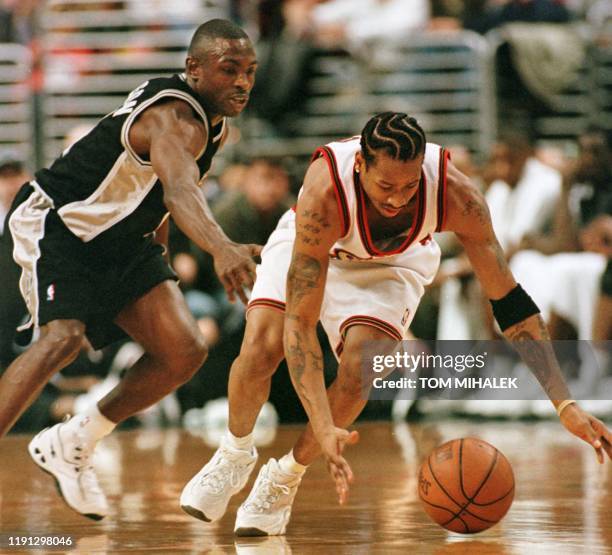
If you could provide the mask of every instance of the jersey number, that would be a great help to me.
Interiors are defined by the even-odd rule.
[[[145,82],[131,92],[126,99],[123,105],[113,113],[113,117],[129,114],[133,111],[136,106],[138,97],[144,92],[144,88],[148,85],[148,81]]]

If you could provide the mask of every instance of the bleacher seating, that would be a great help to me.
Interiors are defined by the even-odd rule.
[[[8,149],[17,151],[25,159],[31,159],[34,134],[32,97],[30,84],[31,58],[30,52],[26,47],[15,44],[0,44],[0,150]]]
[[[103,11],[99,2],[76,0],[49,0],[40,19],[43,26],[42,43],[44,59],[45,81],[43,109],[44,121],[44,158],[48,163],[61,152],[65,134],[76,126],[93,124],[100,118],[120,105],[127,93],[149,78],[178,71],[184,67],[185,51],[194,30],[202,22],[215,17],[228,17],[227,0],[201,0],[172,3],[137,0],[117,2],[105,2]]]
[[[497,111],[504,108],[497,97],[493,61],[498,44],[471,32],[415,34],[401,44],[369,49],[366,55],[353,56],[345,52],[320,52],[315,59],[307,88],[309,93],[300,110],[280,134],[254,117],[236,119],[243,139],[225,155],[287,155],[305,158],[322,142],[358,133],[369,114],[385,110],[406,111],[417,116],[433,141],[467,146],[476,154],[485,155],[497,132]],[[16,146],[29,156],[38,143],[45,149],[37,157],[47,163],[60,153],[66,133],[79,124],[90,125],[119,105],[127,93],[149,77],[181,70],[184,64],[185,48],[195,27],[207,18],[228,16],[228,0],[187,0],[184,11],[175,10],[171,19],[164,11],[141,9],[149,0],[105,2],[105,7],[116,4],[117,10],[100,9],[100,3],[92,0],[48,0],[41,18],[44,82],[40,117],[42,140],[35,141],[29,78],[31,59],[28,49],[18,45],[1,45],[0,60],[0,147]],[[612,127],[612,34],[609,29],[591,40],[578,80],[557,96],[558,111],[538,118],[534,126],[540,139],[556,140],[572,139],[589,123]]]

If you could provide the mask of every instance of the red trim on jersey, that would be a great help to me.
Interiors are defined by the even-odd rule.
[[[364,325],[376,328],[385,333],[394,339],[400,341],[403,339],[403,335],[395,326],[384,320],[375,317],[364,315],[356,315],[348,318],[340,325],[340,334],[344,341],[344,339],[346,332],[351,326],[358,325]]]
[[[286,304],[284,302],[273,299],[265,298],[258,298],[250,302],[247,306],[246,313],[255,308],[268,308],[279,312],[284,313]]]
[[[439,166],[439,176],[437,206],[437,225],[435,231],[438,232],[442,231],[446,223],[447,201],[447,169],[448,161],[450,158],[450,153],[444,148],[442,148],[440,153]]]
[[[357,216],[362,243],[368,253],[374,256],[387,256],[401,253],[407,249],[413,242],[420,232],[423,226],[425,218],[427,197],[426,197],[427,185],[425,173],[423,171],[417,194],[417,200],[418,204],[416,217],[413,221],[405,241],[393,251],[383,251],[377,248],[373,242],[367,217],[366,195],[361,186],[359,180],[359,174],[354,174],[354,179],[358,197],[357,210]]]
[[[313,161],[321,157],[325,158],[334,186],[334,191],[336,198],[342,226],[342,238],[348,233],[350,222],[348,204],[342,181],[339,175],[337,162],[333,151],[328,146],[324,146],[318,148],[314,153],[311,159]]]

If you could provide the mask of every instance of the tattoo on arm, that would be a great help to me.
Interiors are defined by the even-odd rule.
[[[522,322],[516,325],[513,330],[509,333],[508,338],[523,360],[532,371],[549,397],[562,400],[567,394],[567,388],[560,372],[554,351],[550,342],[547,330],[542,318],[538,316],[539,337],[535,336],[528,328],[527,322]]]
[[[490,241],[490,245],[494,252],[498,268],[501,272],[507,276],[512,277],[504,251],[496,240]]]
[[[297,389],[298,394],[304,405],[304,408],[308,411],[313,406],[313,401],[308,394],[308,389],[304,383],[303,379],[305,373],[308,368],[315,372],[323,372],[323,358],[321,354],[304,345],[304,341],[298,331],[292,330],[286,339],[287,343],[286,352],[289,371],[293,381]]]
[[[288,274],[288,294],[289,292],[288,304],[292,305],[299,302],[317,287],[322,272],[321,263],[316,258],[300,253],[296,253],[293,258]]]

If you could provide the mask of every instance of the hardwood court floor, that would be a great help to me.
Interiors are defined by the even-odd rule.
[[[315,554],[354,555],[402,553],[435,554],[612,553],[612,463],[599,467],[592,451],[572,438],[556,423],[481,423],[458,421],[414,425],[382,423],[360,425],[361,442],[347,453],[357,477],[348,506],[338,507],[330,479],[322,463],[316,463],[306,475],[294,505],[293,518],[285,538],[254,539],[233,538],[234,514],[247,489],[232,500],[227,515],[217,524],[205,524],[182,513],[177,503],[182,486],[214,452],[199,439],[182,430],[116,432],[102,443],[96,456],[96,466],[112,506],[112,515],[98,524],[72,513],[56,495],[53,480],[32,464],[26,452],[27,436],[11,436],[0,441],[0,535],[54,534],[75,537],[76,547],[71,553],[94,554],[154,553],[217,554]],[[472,537],[448,533],[428,520],[421,508],[416,492],[418,462],[436,445],[448,439],[464,436],[478,436],[496,445],[513,464],[517,486],[514,504],[504,520],[490,530]],[[288,450],[300,431],[297,427],[281,427],[272,446],[260,448],[259,464]],[[19,552],[2,546],[0,554]]]

